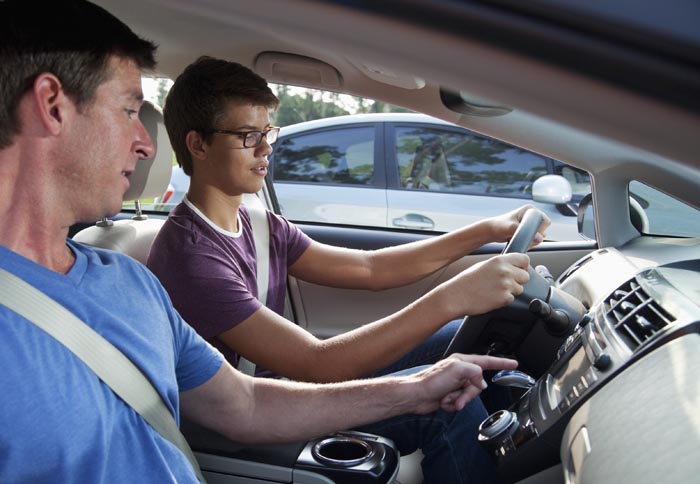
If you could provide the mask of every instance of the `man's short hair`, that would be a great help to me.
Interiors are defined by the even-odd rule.
[[[164,122],[179,164],[187,175],[192,175],[193,168],[192,159],[186,145],[186,134],[193,130],[199,132],[205,141],[209,141],[212,130],[219,128],[216,124],[225,116],[227,107],[230,102],[248,103],[257,106],[263,106],[269,109],[276,109],[279,101],[267,84],[266,80],[247,68],[237,63],[203,56],[190,65],[177,77],[166,98],[164,110]]]
[[[28,0],[0,0],[0,149],[9,146],[20,128],[17,116],[17,108],[22,97],[32,86],[37,76],[45,72],[50,72],[60,79],[64,91],[76,104],[79,110],[92,101],[99,85],[110,78],[109,61],[114,56],[134,61],[143,70],[155,67],[155,44],[140,38],[122,22],[102,8],[84,0],[58,0],[43,2]]]

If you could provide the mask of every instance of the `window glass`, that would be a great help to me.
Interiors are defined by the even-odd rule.
[[[586,171],[563,164],[559,162],[555,162],[553,173],[562,176],[571,184],[573,197],[576,201],[577,200],[591,192],[590,177]]]
[[[396,127],[396,152],[399,163],[400,178],[402,188],[484,195],[526,198],[530,197],[532,183],[538,178],[547,173],[547,162],[546,158],[500,142],[475,135],[465,130],[464,132],[424,127]]]
[[[271,157],[273,181],[278,182],[310,182],[357,185],[369,185],[373,184],[374,164],[374,127],[359,127],[327,130],[285,138],[277,144]]]
[[[700,237],[700,211],[696,208],[686,204],[649,186],[637,181],[633,181],[629,183],[630,203],[630,216],[634,224],[645,234],[652,235],[687,237]]]

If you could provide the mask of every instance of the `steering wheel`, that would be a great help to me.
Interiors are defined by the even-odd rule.
[[[537,319],[528,309],[531,300],[537,298],[547,302],[549,298],[550,286],[546,279],[530,266],[528,270],[530,280],[524,285],[523,292],[508,306],[479,315],[465,317],[443,356],[446,357],[453,353],[512,354],[528,334]],[[541,212],[530,208],[522,218],[518,227],[502,253],[526,253],[536,235],[542,220]]]
[[[534,209],[528,209],[523,216],[518,227],[502,252],[502,254],[515,253],[526,253],[537,233],[538,229],[542,222],[542,216],[540,212]]]

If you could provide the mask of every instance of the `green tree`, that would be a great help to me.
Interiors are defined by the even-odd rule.
[[[277,95],[280,100],[280,105],[277,111],[272,115],[272,119],[275,124],[279,126],[283,126],[311,120],[350,114],[347,110],[342,107],[337,94],[335,98],[331,95],[331,101],[324,101],[321,93],[309,90],[302,94],[291,94],[289,86],[278,86],[277,91]]]
[[[274,85],[277,96],[280,100],[280,105],[278,109],[272,116],[273,123],[279,126],[285,126],[305,121],[358,113],[407,112],[411,112],[410,110],[384,102],[332,92],[321,91],[308,89],[298,94],[293,94],[290,86],[282,85]]]

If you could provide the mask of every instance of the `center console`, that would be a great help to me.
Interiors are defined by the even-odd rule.
[[[492,414],[480,425],[479,441],[491,448],[497,456],[501,471],[505,478],[513,482],[556,464],[559,459],[559,445],[567,420],[566,415],[591,391],[604,380],[614,361],[609,353],[602,353],[595,349],[600,347],[596,340],[595,331],[596,325],[588,314],[574,333],[561,348],[553,365],[513,406],[506,410],[500,410]]]
[[[303,442],[268,445],[240,445],[219,434],[183,419],[181,427],[200,465],[203,474],[209,484],[277,484],[281,483],[310,484],[387,484],[395,482],[399,467],[399,453],[392,441],[376,435],[352,431],[342,431]]]
[[[575,410],[595,392],[642,355],[687,331],[690,326],[698,324],[698,307],[672,285],[673,270],[655,269],[642,272],[619,287],[584,316],[559,350],[554,361],[546,372],[537,380],[529,379],[528,390],[509,408],[492,413],[480,426],[479,441],[490,448],[497,457],[502,475],[508,481],[515,482],[557,464],[563,432]],[[516,386],[524,386],[524,375]],[[507,375],[509,381],[516,381],[511,375]],[[683,308],[694,308],[689,313]]]

